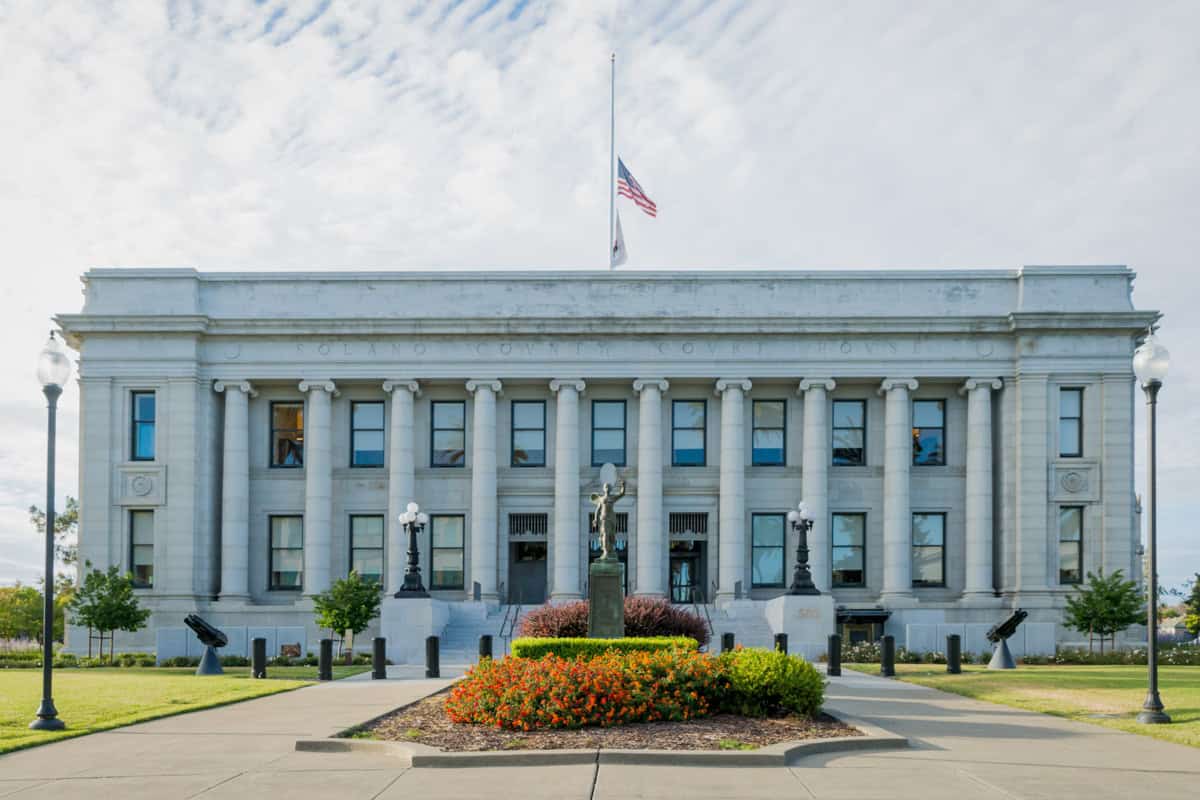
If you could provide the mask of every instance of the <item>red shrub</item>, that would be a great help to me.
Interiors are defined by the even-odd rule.
[[[675,605],[662,598],[626,597],[624,603],[625,624],[624,635],[638,637],[687,636],[696,640],[702,648],[711,639],[704,619],[682,606]],[[556,605],[546,605],[528,612],[523,618],[518,631],[519,636],[532,637],[587,637],[588,601],[578,601]]]
[[[576,601],[562,604],[548,604],[532,610],[524,615],[518,628],[518,635],[524,637],[554,638],[569,637],[586,638],[588,631],[588,601]]]

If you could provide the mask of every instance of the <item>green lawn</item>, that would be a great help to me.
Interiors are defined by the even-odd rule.
[[[1169,725],[1141,725],[1134,720],[1146,696],[1147,672],[1145,666],[1022,666],[1010,671],[992,671],[981,665],[964,665],[962,675],[947,675],[944,665],[896,664],[897,677],[905,681],[965,696],[1145,735],[1200,748],[1200,666],[1166,666],[1159,669],[1160,695],[1173,722]],[[846,664],[847,668],[874,674],[879,672],[879,664]]]
[[[59,669],[54,671],[53,697],[60,717],[67,725],[67,730],[56,732],[37,732],[28,730],[28,723],[33,720],[41,698],[41,669],[0,669],[0,753],[170,715],[211,707],[290,690],[309,685],[316,679],[316,667],[268,667],[269,680],[251,680],[249,667],[226,667],[224,676],[196,677],[193,668],[113,668]],[[335,666],[334,677],[339,678],[370,670],[368,666]]]

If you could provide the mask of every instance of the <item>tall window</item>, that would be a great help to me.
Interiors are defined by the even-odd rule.
[[[269,588],[275,590],[297,590],[302,588],[303,572],[303,518],[298,515],[293,516],[270,516],[269,581]]]
[[[834,587],[858,587],[865,586],[865,529],[866,515],[861,513],[834,513],[832,517],[832,583]]]
[[[786,400],[754,400],[752,404],[752,464],[763,466],[783,466],[786,462],[785,442],[786,438]]]
[[[706,400],[674,400],[672,406],[672,466],[704,466],[706,462],[705,446],[706,442],[705,420],[706,414]]]
[[[752,551],[751,555],[752,579],[752,587],[780,587],[784,585],[785,548],[786,541],[785,530],[785,514],[752,514]]]
[[[384,517],[379,515],[351,515],[350,520],[350,569],[358,574],[364,581],[382,583],[384,558]]]
[[[533,467],[546,465],[545,403],[541,401],[512,401],[512,449],[511,466]]]
[[[131,394],[132,408],[131,431],[131,460],[139,461],[155,459],[156,396],[154,391],[138,391]]]
[[[624,400],[594,400],[592,404],[592,466],[601,466],[605,463],[611,463],[617,466],[624,466],[626,462],[626,406]]]
[[[154,521],[154,512],[150,510],[131,510],[129,514],[130,530],[130,569],[135,587],[148,588],[153,587]]]
[[[433,467],[465,467],[465,403],[461,401],[434,401],[431,406],[432,412],[431,463]]]
[[[432,589],[464,589],[464,517],[460,515],[440,515],[431,517],[431,581],[430,585]]]
[[[912,517],[912,586],[917,587],[945,587],[945,513],[914,513]]]
[[[372,402],[351,402],[351,467],[379,467],[384,465],[384,402],[372,401]]]
[[[1059,392],[1059,457],[1082,457],[1082,404],[1083,388],[1062,388]]]
[[[303,466],[303,402],[274,402],[270,404],[271,418],[271,467],[290,467],[297,468]]]
[[[945,402],[941,400],[915,400],[912,405],[913,421],[913,465],[942,465],[946,464],[945,453]]]
[[[833,407],[832,452],[834,465],[843,466],[865,465],[865,428],[866,404],[864,400],[834,400]]]
[[[1082,582],[1083,515],[1083,506],[1065,506],[1059,508],[1059,584],[1078,584]]]

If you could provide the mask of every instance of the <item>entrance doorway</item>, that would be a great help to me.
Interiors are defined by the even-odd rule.
[[[542,604],[546,601],[547,570],[547,545],[544,541],[510,542],[510,551],[509,574],[510,584],[508,602],[523,605]]]
[[[698,540],[671,540],[670,545],[670,557],[669,561],[671,602],[676,603],[706,602],[705,592],[706,542]]]

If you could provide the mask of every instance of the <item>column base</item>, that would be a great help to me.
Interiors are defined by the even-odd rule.
[[[238,593],[236,594],[227,594],[221,593],[218,598],[218,602],[223,603],[228,603],[232,604],[236,603],[246,605],[244,604],[249,604],[251,599],[249,594]]]
[[[885,592],[880,595],[880,603],[891,608],[903,608],[914,607],[919,604],[914,594],[910,592]]]

